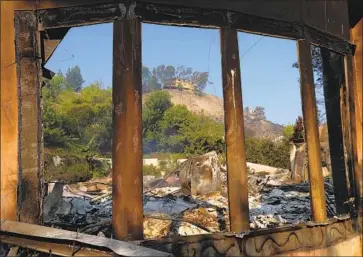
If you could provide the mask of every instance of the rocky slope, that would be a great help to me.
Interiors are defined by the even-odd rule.
[[[212,117],[221,122],[223,122],[224,118],[224,114],[223,99],[214,95],[206,94],[202,96],[195,95],[194,93],[187,91],[172,90],[168,90],[171,96],[172,103],[175,104],[185,105],[191,111],[197,113],[201,112]],[[248,110],[250,111],[244,114],[245,126],[247,133],[253,134],[253,136],[258,137],[269,138],[273,139],[278,137],[282,135],[283,126],[276,124],[272,122],[258,117],[253,114],[253,109]],[[149,94],[145,94],[143,97],[143,102],[148,98]]]

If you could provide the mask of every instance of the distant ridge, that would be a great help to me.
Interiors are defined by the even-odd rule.
[[[191,92],[187,91],[183,91],[175,89],[168,89],[168,91],[171,96],[171,100],[173,104],[177,104],[184,105],[191,111],[195,113],[203,112],[204,114],[212,117],[216,120],[220,122],[224,122],[224,114],[223,99],[219,97],[209,94],[204,93],[201,97]],[[255,138],[256,137],[274,139],[282,135],[283,126],[272,122],[267,120],[261,119],[253,115],[253,109],[250,109],[250,111],[244,113],[244,121],[246,130],[252,137],[251,132]],[[150,93],[143,94],[143,102],[147,99]]]

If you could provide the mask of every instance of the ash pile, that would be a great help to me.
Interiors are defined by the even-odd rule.
[[[229,228],[228,197],[227,186],[227,169],[220,164],[218,156],[214,151],[204,155],[193,157],[184,162],[174,171],[164,178],[156,178],[152,176],[144,176],[144,193],[143,197],[144,219],[144,232],[145,238],[158,238],[176,235],[188,235],[205,234],[217,232],[227,232]],[[58,182],[50,185],[44,204],[44,221],[46,225],[71,230],[107,237],[112,237],[111,221],[112,217],[112,178],[104,178],[86,182],[68,185]],[[301,223],[310,220],[310,200],[308,183],[291,184],[291,171],[261,165],[248,163],[249,168],[248,177],[250,217],[250,229],[270,228]],[[326,179],[325,184],[326,197],[329,216],[333,217],[335,213],[333,187],[330,181]]]

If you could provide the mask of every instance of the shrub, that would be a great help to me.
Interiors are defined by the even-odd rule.
[[[293,139],[292,138],[294,134],[294,125],[290,124],[286,126],[283,129],[283,133],[284,139],[289,141]]]
[[[151,164],[149,165],[143,165],[143,175],[146,176],[144,175],[149,175],[157,177],[160,177],[161,175],[161,173],[160,168],[157,167]]]
[[[77,182],[86,181],[92,178],[92,173],[89,169],[88,164],[85,158],[81,158],[77,156],[67,155],[52,155],[45,153],[44,177],[46,182],[55,181],[55,180],[67,183],[73,183]],[[61,158],[61,163],[57,167],[54,163],[53,158],[57,156]]]
[[[93,170],[92,173],[92,177],[95,178],[100,178],[105,177],[110,174],[106,171],[102,169],[95,169],[97,170]]]
[[[290,153],[290,149],[288,141],[283,141],[280,143],[275,143],[270,140],[266,139],[256,138],[248,138],[245,143],[246,145],[246,158],[248,162],[250,162],[281,168],[289,168],[290,164],[290,158],[289,160]]]

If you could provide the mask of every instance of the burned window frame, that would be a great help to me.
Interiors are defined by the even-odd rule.
[[[344,58],[345,86],[345,103],[341,110],[348,117],[347,122],[343,121],[344,131],[342,135],[348,159],[350,174],[354,173],[352,146],[352,133],[349,126],[351,117],[350,112],[354,110],[352,90],[353,86],[351,60],[356,47],[348,41],[327,33],[320,31],[305,24],[278,20],[225,10],[218,10],[202,8],[189,8],[142,2],[122,2],[103,4],[95,4],[28,11],[15,11],[17,69],[20,114],[19,119],[20,130],[19,139],[19,165],[20,175],[18,204],[20,220],[25,222],[34,223],[41,223],[42,205],[42,193],[39,193],[36,200],[41,205],[32,207],[34,200],[25,197],[30,190],[37,190],[43,192],[41,182],[39,178],[42,173],[43,155],[42,107],[40,90],[41,86],[41,76],[50,78],[52,74],[44,66],[56,47],[56,43],[47,50],[46,41],[54,40],[59,41],[71,27],[75,27],[112,22],[117,23],[151,23],[155,24],[220,29],[224,36],[226,49],[222,58],[226,57],[225,61],[226,67],[221,69],[224,75],[231,68],[238,70],[239,61],[232,60],[238,45],[236,37],[237,31],[241,31],[275,37],[292,39],[297,41],[300,56],[305,58],[300,67],[302,82],[302,89],[303,108],[305,108],[304,121],[309,123],[308,148],[318,147],[316,143],[317,136],[316,107],[313,85],[313,77],[310,52],[311,44],[339,54]],[[313,201],[319,204],[312,207],[313,219],[317,222],[323,222],[327,220],[326,214],[322,214],[326,202],[321,199],[324,192],[321,173],[314,179],[320,183],[318,187],[311,188]],[[235,206],[231,208],[231,225],[233,232],[246,231],[248,213],[240,207]],[[27,127],[37,126],[36,137],[37,146],[33,149],[38,155],[31,163],[23,161],[29,153],[29,147],[34,139],[27,140]],[[239,196],[239,188],[229,185],[229,191],[245,204],[247,193],[245,189],[243,197]],[[311,164],[310,170],[320,170],[316,150],[309,159]],[[29,110],[26,104],[27,99],[36,105],[36,113]],[[235,130],[238,126],[234,123],[238,118],[230,117],[231,130]],[[240,174],[236,171],[230,172],[233,179],[241,181]],[[29,123],[29,118],[25,116],[26,111],[31,112],[35,120]],[[135,237],[140,239],[140,226],[138,226]],[[245,165],[245,160],[236,158],[239,164]],[[36,173],[30,173],[26,170],[37,169]],[[243,139],[240,132],[234,138]],[[224,94],[224,98],[233,92],[229,91]],[[237,153],[243,153],[243,149],[238,149]],[[242,186],[247,183],[243,181],[238,185]],[[240,77],[235,82],[240,85]],[[242,95],[236,91],[237,97]],[[127,204],[122,199],[121,204]],[[243,107],[240,111],[243,116]],[[232,48],[228,46],[231,41]],[[305,89],[311,90],[306,93]]]

